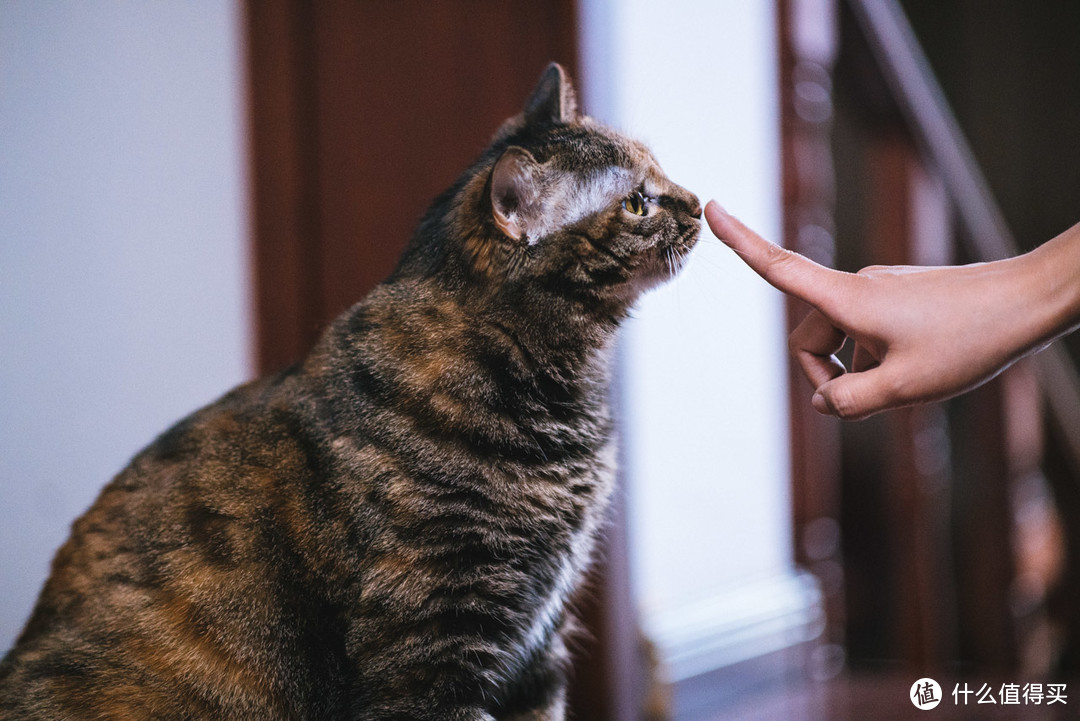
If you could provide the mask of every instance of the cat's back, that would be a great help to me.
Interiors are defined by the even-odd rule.
[[[294,369],[272,378],[242,386],[164,432],[106,487],[91,508],[73,524],[71,536],[54,558],[52,573],[17,644],[0,665],[0,718],[154,718],[217,717],[229,711],[247,717],[273,718],[294,715],[273,699],[304,697],[301,680],[278,661],[285,653],[302,654],[303,634],[318,636],[326,656],[311,662],[319,672],[339,663],[333,629],[312,628],[310,606],[319,602],[312,562],[322,541],[311,532],[315,515],[325,515],[318,495],[320,452],[316,429],[301,410],[305,403],[304,375]]]

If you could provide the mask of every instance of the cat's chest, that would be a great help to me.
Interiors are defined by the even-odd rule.
[[[528,554],[536,564],[531,571],[533,595],[516,651],[523,662],[550,645],[561,630],[566,618],[567,603],[581,582],[593,554],[597,530],[604,517],[614,479],[611,449],[606,447],[589,467],[563,477],[557,492],[527,499],[528,511],[518,518],[532,517],[536,522]]]
[[[580,455],[544,464],[496,463],[491,481],[492,496],[508,519],[516,520],[539,531],[546,526],[565,541],[564,549],[572,558],[580,554],[573,546],[577,537],[593,534],[605,510],[614,483],[615,467],[615,445],[613,439],[606,437],[595,439],[595,445]],[[577,441],[584,446],[588,441]]]

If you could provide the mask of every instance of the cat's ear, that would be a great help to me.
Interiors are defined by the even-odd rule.
[[[493,217],[496,226],[509,238],[516,240],[529,236],[530,225],[538,215],[541,194],[539,164],[527,150],[511,145],[500,157],[493,168],[491,180],[491,201]]]
[[[553,62],[547,67],[526,104],[524,113],[527,124],[538,123],[547,124],[572,122],[577,116],[577,105],[575,92],[567,74],[560,64]]]

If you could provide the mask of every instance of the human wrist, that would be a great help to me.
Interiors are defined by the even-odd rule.
[[[1032,347],[1040,347],[1076,328],[1080,321],[1080,225],[1077,225],[1025,255],[1012,260],[1019,266],[1024,290],[1026,311],[1030,314],[1028,321],[1033,334],[1031,341]]]

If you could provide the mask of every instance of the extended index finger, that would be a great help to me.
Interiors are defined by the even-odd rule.
[[[826,310],[836,307],[834,297],[850,279],[849,274],[824,267],[797,253],[783,248],[766,240],[748,228],[740,221],[727,213],[714,201],[710,201],[705,208],[705,216],[710,228],[716,237],[731,248],[756,272],[764,279],[779,290],[798,297],[816,307]]]

